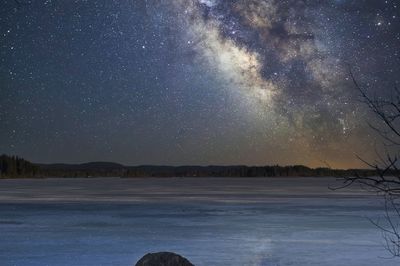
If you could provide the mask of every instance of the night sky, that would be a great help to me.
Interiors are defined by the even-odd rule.
[[[375,119],[363,104],[349,77],[349,68],[370,95],[388,96],[394,85],[400,83],[400,2],[389,0],[317,0],[311,1],[289,0],[197,0],[45,1],[7,0],[0,3],[0,153],[15,154],[35,162],[56,162],[77,163],[91,161],[113,161],[129,165],[148,164],[186,165],[231,164],[263,165],[278,164],[304,164],[310,166],[363,167],[356,154],[372,160],[381,141],[366,124]]]

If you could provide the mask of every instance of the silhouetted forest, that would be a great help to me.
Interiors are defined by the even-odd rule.
[[[33,177],[37,175],[38,173],[39,167],[36,165],[30,162],[16,156],[11,156],[1,155],[0,158],[0,177]]]
[[[71,165],[41,165],[41,173],[45,176],[70,177],[110,177],[114,176],[125,177],[291,177],[304,177],[341,176],[354,174],[363,175],[372,175],[376,172],[372,170],[337,170],[326,168],[319,168],[313,169],[302,165],[288,166],[197,166],[139,166],[129,167],[115,164],[113,166],[109,163],[89,163],[91,164]]]
[[[376,174],[375,170],[366,170],[356,169],[344,170],[325,168],[310,168],[302,165],[286,166],[219,166],[154,166],[150,165],[142,166],[125,166],[120,164],[107,162],[95,162],[80,164],[33,164],[19,157],[2,155],[0,158],[0,177],[14,178],[23,177],[297,177],[350,176],[350,175],[367,176],[371,176]]]

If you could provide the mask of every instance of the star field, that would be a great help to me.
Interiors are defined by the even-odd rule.
[[[400,8],[397,1],[359,1],[331,0],[323,1],[225,0],[69,1],[17,1],[5,0],[0,6],[0,152],[19,155],[36,162],[63,162],[114,161],[130,165],[145,164],[246,164],[251,165],[282,164],[329,165],[343,168],[364,166],[354,154],[360,154],[373,160],[379,140],[366,124],[375,118],[360,101],[349,75],[349,68],[370,95],[387,96],[400,80]]]

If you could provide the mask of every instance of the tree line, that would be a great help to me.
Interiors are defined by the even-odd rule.
[[[13,156],[1,155],[0,158],[0,178],[3,177],[33,177],[37,175],[38,173],[39,167],[36,165],[24,159],[17,156]]]
[[[1,155],[0,160],[0,177],[6,178],[31,177],[131,177],[318,177],[331,176],[335,177],[354,176],[372,176],[377,174],[375,170],[357,169],[344,170],[327,168],[311,168],[302,165],[286,166],[281,166],[277,165],[271,166],[244,166],[240,165],[236,166],[153,166],[149,165],[143,166],[125,166],[120,164],[105,162],[96,162],[81,164],[35,164],[16,156]],[[389,172],[386,174],[394,174]]]

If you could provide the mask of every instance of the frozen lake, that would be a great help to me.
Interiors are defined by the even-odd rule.
[[[328,186],[340,185],[334,179],[328,178],[142,178],[133,179],[72,179],[0,180],[0,265],[5,266],[59,266],[96,266],[100,265],[131,266],[145,253],[159,251],[173,251],[185,256],[196,265],[264,265],[268,266],[299,265],[357,265],[362,266],[399,265],[399,260],[391,259],[382,246],[383,242],[380,231],[369,222],[368,218],[375,219],[382,215],[382,202],[358,189],[331,191]]]

